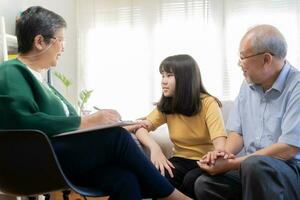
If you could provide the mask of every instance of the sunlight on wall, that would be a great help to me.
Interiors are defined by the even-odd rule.
[[[185,22],[175,18],[173,23],[168,22],[156,25],[154,32],[155,42],[153,51],[155,56],[156,66],[166,57],[177,54],[191,54],[197,62],[199,66],[204,84],[208,91],[217,96],[222,96],[222,85],[221,60],[221,51],[218,47],[219,43],[216,36],[216,32],[213,28],[213,26],[209,26],[201,21],[191,21]],[[154,80],[155,88],[155,98],[158,99],[162,91],[158,90],[160,81],[160,75],[157,67]]]
[[[287,41],[288,47],[287,60],[296,67],[299,67],[299,29],[299,17],[297,14],[297,4],[287,6],[281,5],[279,1],[277,5],[274,1],[256,2],[243,5],[239,5],[244,2],[236,2],[233,0],[231,1],[235,3],[228,4],[226,9],[228,13],[226,17],[225,35],[226,47],[225,52],[227,60],[228,72],[232,78],[230,82],[230,93],[229,95],[231,99],[235,98],[240,87],[240,83],[244,80],[240,69],[237,65],[239,51],[239,41],[249,28],[259,24],[268,24],[273,25],[281,31]]]
[[[162,60],[168,56],[178,54],[190,54],[196,59],[200,67],[205,85],[210,92],[217,96],[222,96],[222,73],[220,69],[221,61],[220,57],[221,51],[217,51],[218,47],[218,40],[207,40],[208,37],[216,34],[214,29],[209,27],[204,22],[198,20],[186,22],[174,17],[173,22],[163,23],[157,23],[152,32],[147,32],[143,29],[138,27],[133,28],[128,26],[106,26],[99,28],[91,29],[88,38],[88,60],[87,64],[86,75],[89,79],[87,83],[87,88],[95,88],[89,104],[98,105],[105,108],[112,108],[116,109],[126,118],[136,118],[147,114],[153,107],[153,103],[158,101],[161,95],[161,89],[160,85],[161,77],[159,73],[159,66]]]
[[[88,88],[94,88],[90,104],[105,108],[113,108],[118,110],[125,118],[133,118],[140,117],[143,113],[146,114],[145,105],[149,104],[150,94],[149,96],[150,85],[150,81],[147,81],[150,73],[149,58],[144,52],[147,52],[147,43],[142,30],[138,29],[132,30],[125,26],[123,27],[110,27],[108,26],[91,30],[89,34],[88,47],[88,52],[89,58],[86,71],[89,78],[87,85]]]
[[[250,1],[246,0],[175,0],[132,1],[128,0],[104,1],[106,0],[92,1],[87,1],[80,3],[79,24],[83,29],[79,33],[81,44],[79,41],[80,69],[79,80],[83,80],[82,85],[89,89],[94,89],[89,105],[96,105],[102,108],[115,108],[126,118],[135,118],[143,116],[152,110],[154,102],[158,101],[161,95],[160,81],[161,77],[158,70],[161,61],[166,57],[177,54],[190,54],[198,62],[205,87],[213,95],[222,100],[233,100],[237,95],[243,79],[242,73],[237,64],[239,57],[239,44],[240,40],[249,27],[265,23],[275,25],[284,34],[288,44],[288,53],[287,58],[296,68],[300,63],[300,37],[299,18],[300,2],[296,0],[267,0],[263,1],[257,0]]]

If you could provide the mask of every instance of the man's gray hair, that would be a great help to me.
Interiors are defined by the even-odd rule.
[[[286,41],[284,37],[278,29],[270,25],[260,25],[256,26],[250,30],[249,30],[247,34],[252,32],[253,34],[250,41],[251,41],[252,49],[255,53],[266,52],[270,53],[276,57],[281,59],[285,59],[287,52],[287,45]]]

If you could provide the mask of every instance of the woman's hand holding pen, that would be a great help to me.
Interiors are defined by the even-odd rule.
[[[90,115],[81,117],[81,123],[80,128],[90,128],[98,125],[102,125],[109,124],[117,122],[121,120],[121,116],[120,115],[116,110],[108,109],[102,109]]]

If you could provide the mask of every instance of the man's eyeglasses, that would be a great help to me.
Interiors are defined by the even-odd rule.
[[[243,57],[239,57],[239,62],[238,62],[240,66],[240,63],[246,60],[247,59],[257,56],[262,55],[268,53],[272,55],[272,56],[275,54],[268,52],[261,52],[251,55]]]

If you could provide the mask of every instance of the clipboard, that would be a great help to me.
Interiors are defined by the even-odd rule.
[[[137,121],[133,121],[129,120],[123,121],[124,120],[120,121],[110,124],[101,125],[90,128],[77,130],[73,131],[66,132],[55,135],[52,137],[58,137],[70,135],[84,133],[92,131],[101,130],[116,127],[120,127],[129,125],[133,125],[138,123]]]

